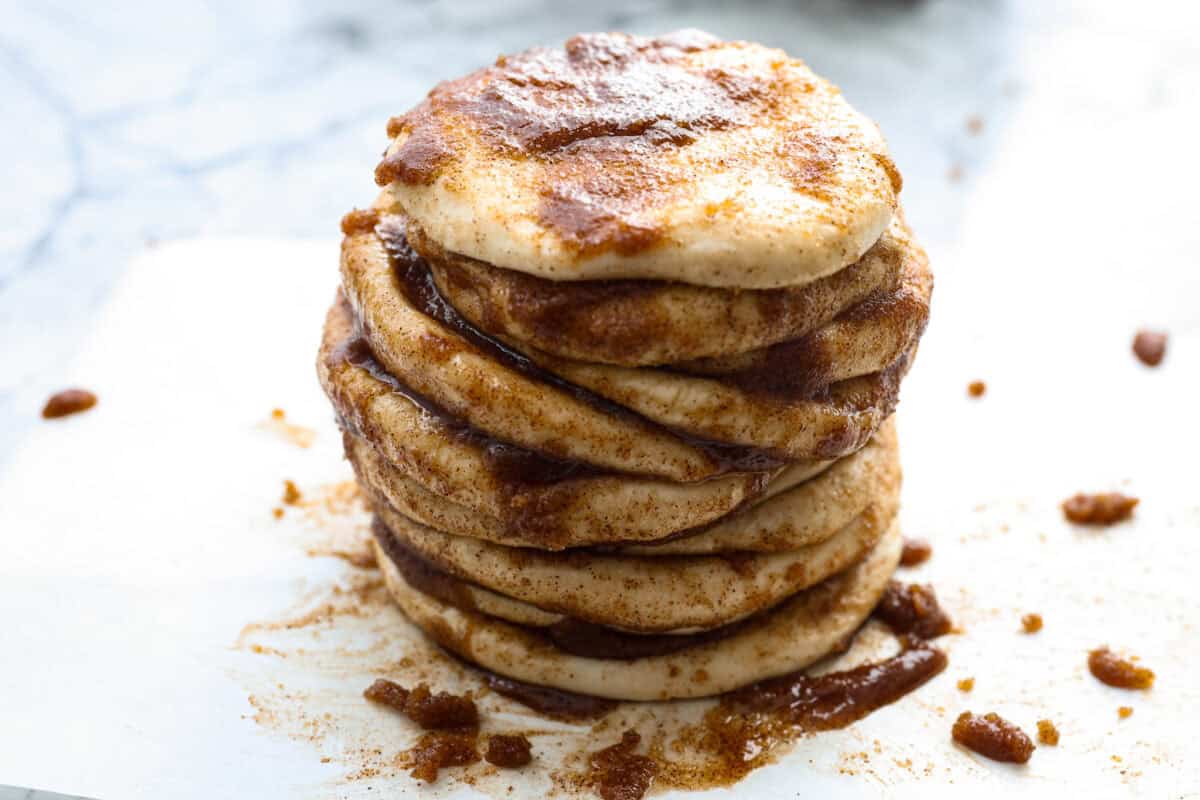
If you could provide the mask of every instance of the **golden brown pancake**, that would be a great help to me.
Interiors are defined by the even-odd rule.
[[[888,292],[898,285],[906,251],[894,234],[901,222],[896,216],[888,230],[859,261],[827,277],[802,286],[767,290],[724,289],[650,280],[558,282],[496,267],[443,250],[410,220],[407,227],[409,243],[425,258],[443,295],[474,325],[492,334],[565,359],[633,367],[668,364],[754,350],[803,337],[832,321],[836,316],[878,292]]]
[[[584,657],[565,652],[533,630],[455,606],[410,586],[376,541],[376,554],[390,591],[407,617],[438,643],[467,660],[499,674],[530,683],[614,699],[660,700],[709,696],[805,667],[831,653],[862,624],[878,601],[899,560],[902,542],[899,530],[893,526],[863,560],[846,571],[797,595],[726,636],[664,655],[625,660]]]
[[[559,49],[535,49],[500,59],[492,66],[438,85],[421,104],[388,125],[392,141],[375,177],[442,248],[491,264],[559,281],[635,278],[756,289],[799,285],[823,278],[860,259],[885,230],[895,208],[901,183],[876,126],[849,106],[835,87],[783,52],[744,42],[724,42],[694,30],[653,38],[613,34],[579,35]]]
[[[606,554],[587,551],[555,553],[499,545],[472,538],[436,531],[406,518],[385,505],[376,507],[376,513],[392,534],[421,557],[454,576],[534,606],[604,626],[633,632],[670,632],[703,630],[718,627],[761,611],[851,565],[873,546],[895,517],[896,503],[870,505],[847,525],[828,539],[790,551],[760,554],[657,556]]]

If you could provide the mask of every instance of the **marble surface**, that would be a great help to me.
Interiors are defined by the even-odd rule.
[[[1173,110],[1194,123],[1200,61],[1192,37],[1195,15],[1189,4],[1165,2],[1007,2],[1003,0],[830,0],[740,3],[631,0],[570,5],[539,0],[426,2],[133,2],[0,2],[0,93],[7,121],[0,129],[6,167],[0,205],[0,463],[36,422],[40,402],[61,384],[95,317],[132,255],[169,239],[233,235],[333,239],[341,213],[372,198],[371,170],[384,143],[385,120],[415,102],[431,84],[533,43],[553,43],[578,30],[617,29],[648,33],[689,25],[785,47],[840,84],[852,102],[880,121],[906,178],[905,203],[914,226],[936,253],[960,243],[962,209],[1016,119],[1052,133],[1063,114],[1103,129],[1140,114]],[[1115,154],[1113,169],[1094,178],[1109,188],[1126,181],[1152,204],[1157,184],[1135,178],[1137,151]],[[1163,182],[1197,174],[1193,164],[1181,163]],[[1176,248],[1182,258],[1192,257],[1184,237]]]

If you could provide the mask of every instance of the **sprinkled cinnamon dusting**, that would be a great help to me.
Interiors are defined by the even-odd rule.
[[[430,185],[442,177],[454,182],[451,163],[463,150],[484,145],[504,159],[537,162],[542,202],[538,221],[583,257],[611,250],[627,256],[661,243],[664,233],[656,211],[691,190],[691,178],[701,166],[673,162],[663,154],[690,146],[708,132],[759,125],[775,127],[775,158],[768,160],[748,137],[745,151],[728,147],[719,158],[706,153],[696,157],[723,166],[751,158],[803,193],[824,198],[845,145],[805,121],[823,101],[813,99],[816,87],[798,63],[783,58],[769,68],[708,64],[696,55],[715,47],[746,48],[743,43],[726,43],[694,30],[652,38],[615,34],[586,34],[570,38],[562,49],[537,48],[499,59],[491,66],[436,87],[419,106],[389,122],[387,134],[398,142],[376,168],[377,184]],[[871,154],[897,193],[901,176],[885,153]]]

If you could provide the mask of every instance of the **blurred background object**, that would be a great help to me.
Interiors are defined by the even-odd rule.
[[[434,82],[488,63],[500,53],[559,42],[577,31],[618,29],[647,34],[694,25],[726,38],[748,38],[784,48],[842,87],[851,102],[882,125],[906,179],[904,197],[909,220],[934,252],[957,237],[965,197],[1020,108],[1039,101],[1031,88],[1049,82],[1056,91],[1041,98],[1099,130],[1145,111],[1178,105],[1200,82],[1189,4],[980,0],[814,0],[810,2],[667,2],[551,3],[544,0],[423,2],[272,0],[261,2],[121,2],[94,4],[44,0],[1,3],[0,90],[6,121],[0,133],[7,168],[0,208],[0,463],[31,423],[132,254],[168,239],[201,236],[319,237],[333,241],[342,212],[371,201],[374,187],[365,181],[385,143],[385,120],[415,103]],[[1138,154],[1131,151],[1124,169],[1136,170]]]

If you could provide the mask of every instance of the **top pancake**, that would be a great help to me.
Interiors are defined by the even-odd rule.
[[[884,232],[896,206],[901,182],[876,126],[845,103],[836,88],[781,51],[743,42],[724,42],[694,30],[653,38],[601,33],[574,37],[561,49],[532,49],[435,88],[420,105],[388,124],[391,143],[375,175],[427,235],[448,251],[552,280],[661,279],[699,285],[762,289],[801,285],[825,277],[858,260]]]

